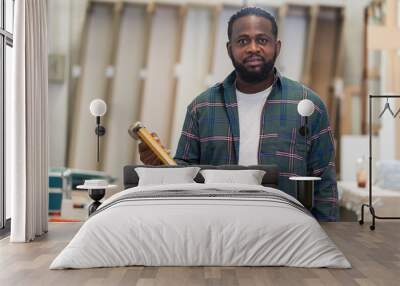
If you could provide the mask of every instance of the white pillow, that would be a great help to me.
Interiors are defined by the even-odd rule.
[[[154,168],[138,167],[134,169],[138,175],[139,179],[138,186],[158,185],[173,184],[195,183],[194,179],[201,168],[197,167],[193,167],[171,168]]]
[[[264,176],[266,171],[258,170],[225,170],[211,169],[201,170],[200,172],[204,178],[206,183],[231,183],[242,184],[257,185],[261,185]]]

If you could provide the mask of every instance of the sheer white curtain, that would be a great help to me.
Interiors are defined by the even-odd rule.
[[[47,31],[47,25],[46,21],[47,13],[46,0],[20,0],[15,2],[14,64],[13,81],[13,91],[10,97],[6,98],[7,109],[6,116],[7,127],[6,132],[6,187],[11,189],[12,196],[11,225],[11,233],[10,242],[28,242],[47,231],[48,177],[48,153],[47,98],[48,94]]]

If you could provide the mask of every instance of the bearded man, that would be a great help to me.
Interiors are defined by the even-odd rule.
[[[318,176],[323,180],[315,182],[314,205],[312,212],[316,218],[322,221],[336,221],[337,192],[334,142],[325,105],[317,94],[301,84],[282,76],[274,66],[282,45],[278,37],[278,29],[275,18],[265,10],[254,7],[247,7],[240,10],[229,19],[227,51],[235,69],[224,81],[208,89],[195,98],[188,107],[186,117],[175,157],[178,164],[223,165],[238,164],[247,166],[273,164],[277,165],[279,170],[279,189],[295,197],[295,183],[288,178],[292,176]],[[307,138],[299,131],[305,120],[297,113],[297,104],[304,98],[311,100],[315,107],[315,113],[308,119],[309,132]],[[157,165],[161,163],[144,144],[140,144],[139,149],[142,161],[147,164]]]

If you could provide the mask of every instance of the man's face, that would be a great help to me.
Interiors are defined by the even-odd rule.
[[[249,83],[257,83],[265,80],[272,71],[277,57],[280,51],[281,42],[275,38],[272,32],[272,23],[263,17],[252,15],[239,18],[235,21],[232,27],[231,39],[227,44],[228,53],[231,59],[236,71],[242,80]]]

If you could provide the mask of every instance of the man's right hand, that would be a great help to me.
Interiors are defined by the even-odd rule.
[[[161,160],[155,155],[147,145],[142,142],[137,146],[139,146],[140,160],[146,165],[161,165],[163,164]],[[160,140],[156,133],[151,133],[151,134],[157,142],[161,145]],[[162,147],[165,149],[166,149],[164,146]],[[169,153],[167,149],[166,151]]]

